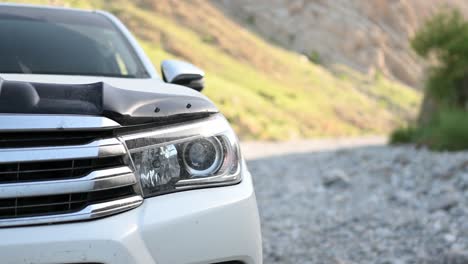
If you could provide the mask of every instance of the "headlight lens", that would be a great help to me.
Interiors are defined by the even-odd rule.
[[[241,181],[240,166],[240,153],[237,139],[227,121],[220,114],[205,120],[161,129],[144,131],[134,134],[122,136],[122,140],[127,144],[137,177],[139,175],[143,196],[148,197],[181,190],[206,187],[235,184]]]
[[[209,138],[203,138],[191,141],[184,144],[182,152],[182,157],[185,168],[191,175],[204,177],[204,176],[213,174],[219,169],[222,164],[224,156],[224,152],[222,144],[219,139],[215,137]]]

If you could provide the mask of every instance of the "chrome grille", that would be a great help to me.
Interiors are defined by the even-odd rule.
[[[72,213],[80,210],[93,203],[112,200],[116,197],[120,197],[124,198],[132,196],[134,193],[133,188],[129,187],[122,187],[119,188],[94,192],[82,193],[74,193],[58,195],[40,196],[27,197],[4,199],[0,199],[0,219],[3,219],[19,217],[30,217],[46,215],[53,213],[56,214]]]
[[[60,131],[60,138],[57,131],[49,131],[53,125],[51,119],[44,123],[48,126],[44,131],[37,127],[27,127],[27,123],[22,124],[22,132],[14,137],[13,125],[5,126],[7,132],[3,131],[0,123],[0,136],[4,133],[8,133],[9,137],[0,138],[0,227],[24,225],[47,224],[62,222],[88,220],[115,214],[139,206],[143,200],[136,190],[137,181],[132,169],[127,163],[127,152],[123,144],[116,138],[103,138],[103,135],[112,135],[107,127],[99,132],[99,124],[114,124],[106,120],[100,122],[93,116],[92,126],[81,123],[79,128],[85,128],[90,130],[78,131],[73,131],[72,123],[66,120],[69,116],[53,116],[52,120],[61,124],[66,123],[71,131]],[[74,115],[73,120],[79,120],[83,122],[87,118],[79,119]],[[36,118],[49,118],[45,115],[40,115]],[[29,136],[25,136],[26,131],[31,132]],[[61,135],[74,135],[68,138]],[[34,124],[42,124],[36,120]],[[41,135],[35,139],[34,135]],[[81,139],[79,133],[84,135]]]
[[[28,147],[56,146],[79,145],[86,144],[98,139],[111,137],[112,133],[109,131],[70,131],[39,132],[35,131],[36,132],[4,132],[0,133],[0,148],[14,148],[19,146]]]
[[[21,162],[0,164],[0,183],[8,183],[34,181],[45,181],[49,180],[74,178],[84,176],[92,171],[107,168],[113,168],[121,166],[125,166],[122,157],[116,156],[118,157],[113,157],[89,159],[79,159],[36,162]]]

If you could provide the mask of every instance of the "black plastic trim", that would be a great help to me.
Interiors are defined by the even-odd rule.
[[[102,82],[97,83],[73,85],[67,84],[55,84],[9,81],[0,79],[0,113],[37,114],[62,114],[102,116],[112,119],[124,126],[141,125],[155,123],[167,123],[174,119],[180,119],[187,120],[193,117],[197,118],[219,112],[213,103],[203,97],[152,92],[146,92],[117,88]]]

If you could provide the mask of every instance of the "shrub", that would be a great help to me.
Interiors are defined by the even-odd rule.
[[[468,113],[464,111],[455,109],[441,111],[433,120],[426,125],[421,127],[412,127],[410,126],[396,130],[391,136],[390,142],[393,144],[402,144],[413,143],[426,146],[433,150],[444,151],[456,151],[468,149]]]
[[[217,40],[214,36],[210,35],[203,35],[202,34],[201,39],[204,43],[211,44],[213,44],[217,42]]]
[[[417,133],[419,132],[417,128],[412,126],[408,126],[406,127],[400,128],[396,130],[391,134],[390,141],[391,144],[407,144],[415,142],[417,139]]]
[[[431,67],[426,85],[427,92],[441,103],[452,105],[462,108],[466,107],[468,100],[467,94],[468,90],[468,21],[466,21],[460,11],[454,10],[446,9],[433,17],[419,30],[411,41],[411,45],[418,55],[426,59],[435,58],[437,62]]]
[[[307,56],[310,62],[314,63],[315,64],[321,64],[322,62],[320,55],[317,51],[316,51],[309,52],[311,53],[307,55]]]
[[[438,150],[444,150],[455,151],[468,149],[468,112],[452,109],[442,111],[430,124],[420,130],[419,137],[416,142],[428,145],[431,149]]]
[[[444,10],[429,20],[416,34],[410,43],[417,54],[426,59],[435,58],[437,62],[430,69],[426,87],[426,96],[438,104],[437,108],[432,111],[428,117],[429,122],[420,122],[417,127],[409,127],[397,130],[391,136],[391,143],[413,143],[425,145],[434,150],[445,150],[454,151],[468,149],[468,44],[468,23],[458,10]]]
[[[247,24],[252,26],[255,25],[256,21],[256,17],[253,15],[249,15],[246,19]]]

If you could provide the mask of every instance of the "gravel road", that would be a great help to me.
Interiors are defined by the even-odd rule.
[[[436,153],[410,146],[398,147],[385,146],[385,140],[380,138],[368,139],[308,141],[285,143],[244,143],[242,147],[254,179],[262,222],[264,245],[264,264],[284,263],[297,264],[308,263],[345,264],[349,263],[406,264],[414,263],[441,264],[468,264],[468,152],[448,153]]]

